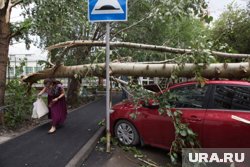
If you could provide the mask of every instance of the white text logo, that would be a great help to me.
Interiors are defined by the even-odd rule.
[[[244,162],[245,158],[245,153],[223,153],[222,157],[218,157],[220,156],[216,153],[212,153],[210,156],[208,153],[190,153],[188,154],[189,162],[190,162],[196,163],[194,162],[203,163],[201,162],[210,163],[214,163],[212,162],[221,163],[229,163],[235,162],[240,163]]]

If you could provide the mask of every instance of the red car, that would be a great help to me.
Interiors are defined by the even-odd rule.
[[[173,85],[168,90],[178,96],[178,100],[174,102],[175,108],[181,110],[183,114],[183,119],[198,135],[199,142],[203,148],[250,148],[250,83],[245,81],[238,81],[220,80],[206,81],[205,86],[201,87],[195,82],[189,82]],[[112,134],[117,137],[120,142],[126,145],[135,145],[141,143],[150,145],[166,149],[169,149],[174,138],[175,134],[174,127],[169,117],[160,115],[156,106],[150,105],[141,105],[137,110],[137,115],[136,119],[131,119],[131,114],[135,112],[133,102],[125,101],[112,106],[114,111],[110,116],[110,126]]]

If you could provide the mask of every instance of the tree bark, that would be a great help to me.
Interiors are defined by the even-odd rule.
[[[4,104],[4,100],[6,85],[6,77],[8,60],[8,56],[10,39],[11,32],[10,31],[9,17],[9,13],[7,5],[1,9],[0,12],[0,106],[3,106]],[[9,3],[8,2],[7,0],[5,4]]]
[[[76,105],[79,99],[78,98],[80,88],[81,84],[80,80],[77,78],[73,78],[75,77],[71,78],[69,84],[67,92],[67,103],[72,106]]]
[[[250,74],[250,64],[247,62],[240,63],[218,63],[207,65],[206,66],[201,64],[197,65],[189,63],[186,64],[181,67],[176,64],[151,64],[129,63],[110,63],[110,74],[114,76],[119,76],[123,75],[130,76],[156,77],[163,77],[167,78],[171,76],[174,71],[177,77],[185,77],[190,78],[195,77],[195,71],[200,68],[202,77],[209,79],[218,78],[238,79],[245,78],[249,78]],[[73,66],[65,66],[61,65],[47,70],[25,76],[22,81],[26,82],[33,83],[37,81],[48,77],[65,78],[72,77],[76,74],[82,78],[88,76],[94,76],[105,77],[105,64],[104,63],[100,64],[92,64]]]
[[[5,95],[6,83],[6,77],[8,60],[8,56],[10,39],[11,32],[10,31],[10,26],[9,22],[10,18],[10,9],[8,6],[9,3],[10,5],[10,1],[9,0],[5,0],[4,3],[1,4],[0,13],[0,106],[3,106],[4,104]],[[2,120],[3,115],[1,111],[0,116],[0,122],[3,123]]]

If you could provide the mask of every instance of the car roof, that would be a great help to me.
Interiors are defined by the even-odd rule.
[[[206,84],[226,84],[237,85],[241,85],[250,86],[250,82],[241,80],[208,80],[204,81],[205,83]],[[184,85],[195,84],[199,82],[197,81],[187,81],[189,82],[184,82],[172,85],[172,86],[169,87],[172,88]]]
[[[205,84],[222,84],[235,85],[250,86],[250,82],[242,80],[204,80]],[[199,81],[194,81],[194,80],[192,81],[183,82],[179,83],[173,84],[167,88],[162,90],[164,92],[168,90],[176,87],[188,85],[193,84],[197,84],[198,82]],[[152,91],[157,93],[158,92],[160,93],[161,91],[159,87],[155,84],[151,84],[147,85],[143,85],[144,88]]]

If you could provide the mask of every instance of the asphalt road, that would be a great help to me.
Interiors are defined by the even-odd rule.
[[[0,167],[64,167],[70,160],[80,149],[94,134],[98,129],[98,123],[105,118],[105,97],[101,99],[79,108],[73,112],[70,113],[65,123],[61,128],[57,129],[56,133],[52,134],[47,134],[47,132],[50,127],[49,123],[38,127],[18,137],[8,141],[0,145]],[[115,104],[120,98],[120,96],[116,96],[113,100]]]

